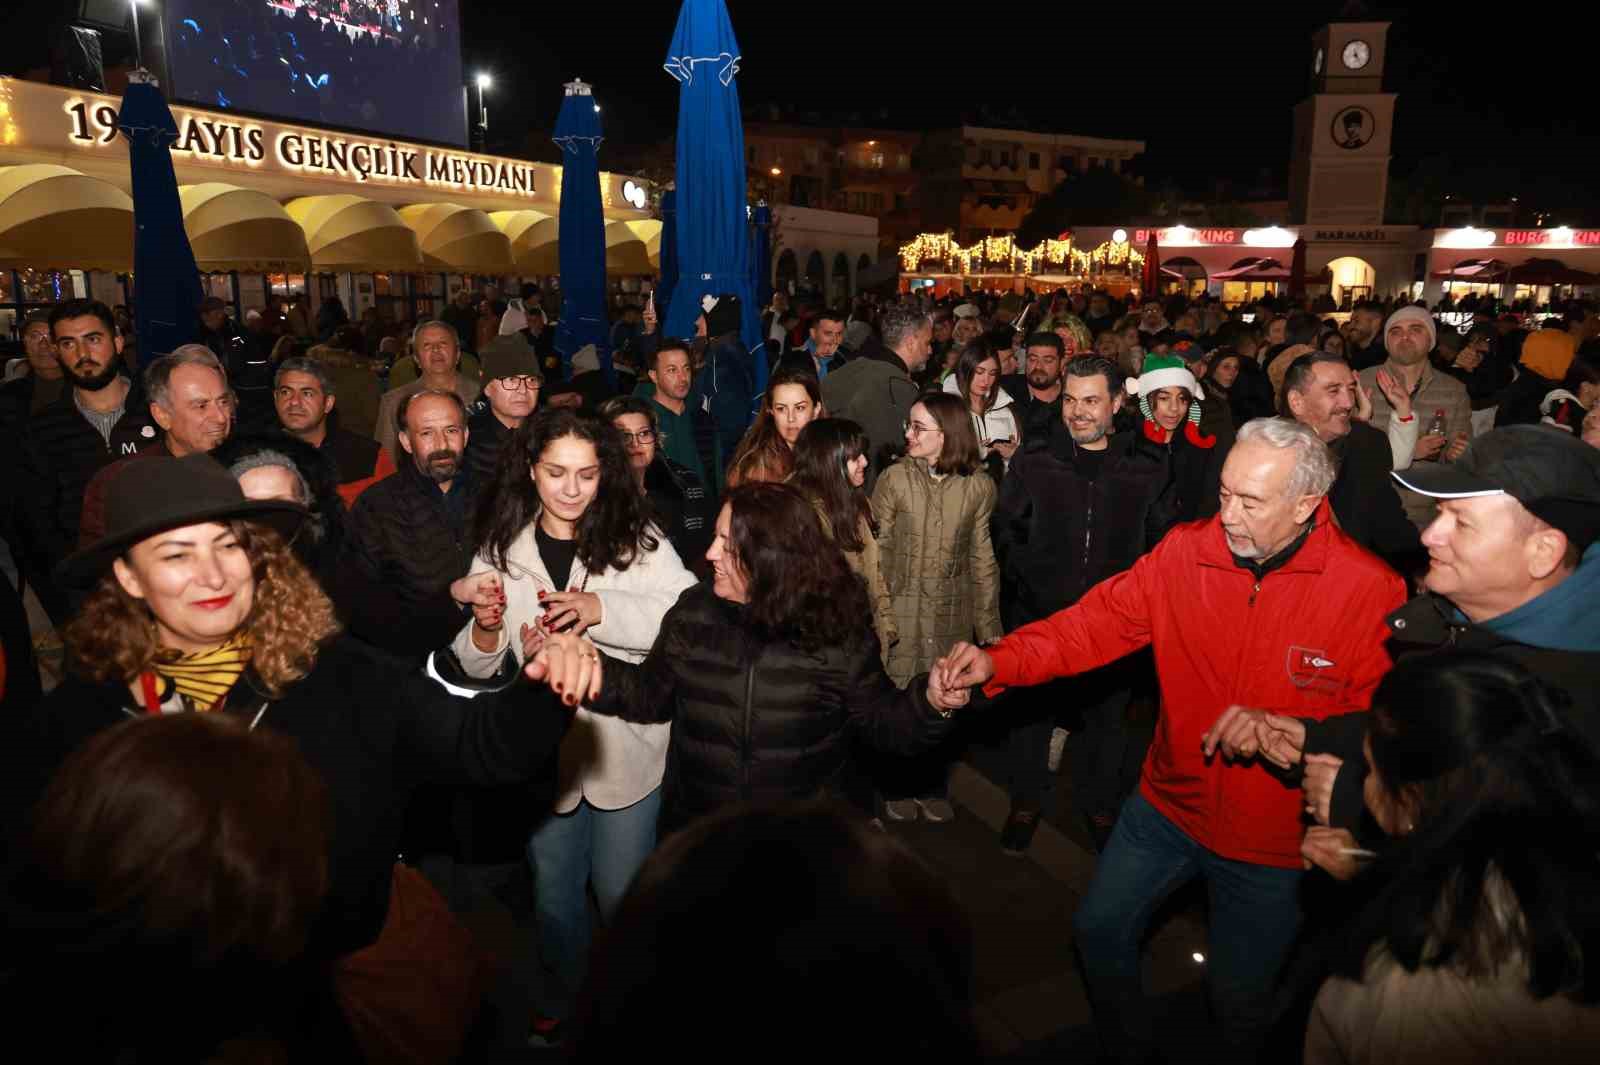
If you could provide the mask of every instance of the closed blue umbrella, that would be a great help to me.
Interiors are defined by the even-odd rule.
[[[773,298],[771,250],[771,209],[762,201],[754,208],[751,262],[755,301],[758,310],[767,307]]]
[[[595,344],[606,379],[614,381],[606,309],[605,237],[596,149],[603,138],[599,113],[590,86],[579,80],[568,85],[552,139],[562,148],[563,165],[559,219],[559,259],[562,295],[561,316],[554,345],[570,378],[572,357],[585,345]]]
[[[660,207],[663,225],[659,257],[660,275],[655,291],[656,310],[661,322],[665,323],[679,275],[676,223],[676,191],[667,190],[662,194]]]
[[[170,149],[179,136],[171,110],[153,79],[135,72],[130,78],[119,112],[118,129],[128,140],[135,232],[134,264],[135,318],[140,364],[144,365],[183,344],[195,341],[199,334],[198,308],[203,297],[198,268],[183,222],[183,215]]]
[[[680,83],[680,106],[676,145],[677,247],[679,274],[667,318],[668,335],[691,336],[705,296],[734,292],[742,305],[742,337],[748,352],[760,349],[759,322],[750,275],[745,152],[738,92],[734,82],[742,56],[723,0],[684,0],[664,68]],[[765,357],[752,357],[751,372],[758,392],[765,389],[767,374]]]

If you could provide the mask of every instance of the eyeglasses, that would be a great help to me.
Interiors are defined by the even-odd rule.
[[[537,390],[542,386],[542,381],[539,377],[532,375],[519,375],[496,378],[495,380],[502,389],[508,391]]]
[[[646,428],[635,433],[619,430],[619,434],[626,444],[635,444],[647,445],[657,442],[657,431]]]
[[[914,437],[918,437],[926,433],[943,432],[938,426],[928,426],[908,420],[904,424],[903,429],[906,434]]]

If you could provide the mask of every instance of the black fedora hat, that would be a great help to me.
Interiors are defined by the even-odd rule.
[[[125,461],[109,476],[105,496],[106,534],[100,540],[70,555],[58,569],[58,579],[66,586],[82,589],[93,586],[129,547],[162,531],[189,525],[238,519],[260,522],[274,528],[287,541],[292,540],[309,514],[299,503],[277,500],[248,500],[234,477],[207,454],[199,454],[178,458],[162,456]]]

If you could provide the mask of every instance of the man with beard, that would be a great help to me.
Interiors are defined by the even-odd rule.
[[[104,466],[157,444],[158,433],[140,386],[121,374],[123,342],[109,308],[97,301],[79,299],[59,304],[49,317],[49,328],[57,359],[70,387],[55,401],[29,418],[23,428],[15,483],[22,565],[50,616],[58,624],[65,620],[68,603],[49,578],[57,564],[77,547],[84,492],[91,478]]]
[[[1062,374],[1066,364],[1062,339],[1053,332],[1040,332],[1028,336],[1023,345],[1026,356],[1026,374],[1012,374],[1000,377],[1000,386],[1012,399],[1019,418],[1024,446],[1033,440],[1046,438],[1052,425],[1060,420],[1060,406],[1063,389]]]
[[[282,361],[275,374],[274,401],[278,422],[282,431],[318,449],[334,468],[339,494],[346,506],[352,506],[366,488],[397,471],[392,458],[374,439],[348,430],[338,424],[333,382],[323,364],[309,358],[296,357]]]
[[[444,321],[431,321],[419,324],[413,332],[414,356],[420,372],[419,378],[384,392],[379,404],[375,433],[378,440],[398,465],[405,463],[397,438],[398,410],[407,398],[423,390],[441,390],[455,392],[464,406],[476,402],[482,389],[478,381],[459,371],[462,341],[454,328]]]
[[[1075,603],[1095,584],[1128,568],[1163,536],[1172,516],[1161,513],[1158,502],[1168,478],[1166,452],[1141,446],[1135,433],[1112,433],[1113,418],[1124,399],[1121,375],[1112,361],[1091,354],[1069,362],[1064,381],[1055,362],[1056,402],[1037,405],[1055,415],[1053,424],[1024,430],[1024,450],[1013,459],[1003,483],[993,522],[994,546],[1002,569],[1001,612],[1007,631],[1041,620]],[[1116,811],[1134,786],[1148,737],[1132,738],[1126,714],[1137,665],[1129,659],[1072,679],[1057,680],[1012,694],[1009,779],[1012,807],[1000,841],[1007,854],[1020,855],[1030,844],[1060,749],[1050,750],[1056,712],[1073,706],[1080,715],[1068,742],[1074,807],[1084,818],[1098,850],[1110,836]],[[1030,338],[1030,381],[1044,354],[1059,357],[1045,340],[1060,342],[1053,333]]]
[[[1352,368],[1358,372],[1381,365],[1387,357],[1383,334],[1384,313],[1382,305],[1370,300],[1363,300],[1356,303],[1348,324],[1349,334],[1347,338],[1346,354]]]
[[[1357,374],[1361,386],[1372,398],[1371,426],[1388,434],[1392,417],[1403,418],[1403,414],[1395,411],[1376,381],[1380,368],[1399,382],[1411,398],[1412,415],[1419,420],[1419,433],[1410,465],[1423,462],[1452,463],[1463,454],[1471,438],[1471,402],[1465,386],[1458,379],[1435,369],[1429,357],[1436,343],[1437,328],[1431,315],[1423,308],[1408,305],[1393,313],[1384,325],[1383,340],[1389,357],[1382,367],[1372,367]],[[1420,532],[1432,522],[1436,509],[1435,500],[1403,487],[1398,491],[1407,516]]]
[[[352,634],[405,660],[420,663],[428,653],[449,643],[468,617],[452,597],[451,584],[468,573],[474,551],[470,510],[476,494],[464,458],[469,436],[465,406],[455,391],[424,389],[404,398],[398,410],[396,428],[401,452],[398,473],[372,485],[358,498],[350,513],[334,598]]]

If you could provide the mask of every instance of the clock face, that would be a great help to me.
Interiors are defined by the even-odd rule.
[[[1318,48],[1315,52],[1313,69],[1315,74],[1320,75],[1323,69],[1325,59],[1325,55],[1322,48]]]
[[[1352,70],[1358,70],[1364,68],[1371,59],[1370,47],[1366,42],[1359,40],[1354,40],[1347,43],[1342,52],[1342,58],[1345,66]]]

